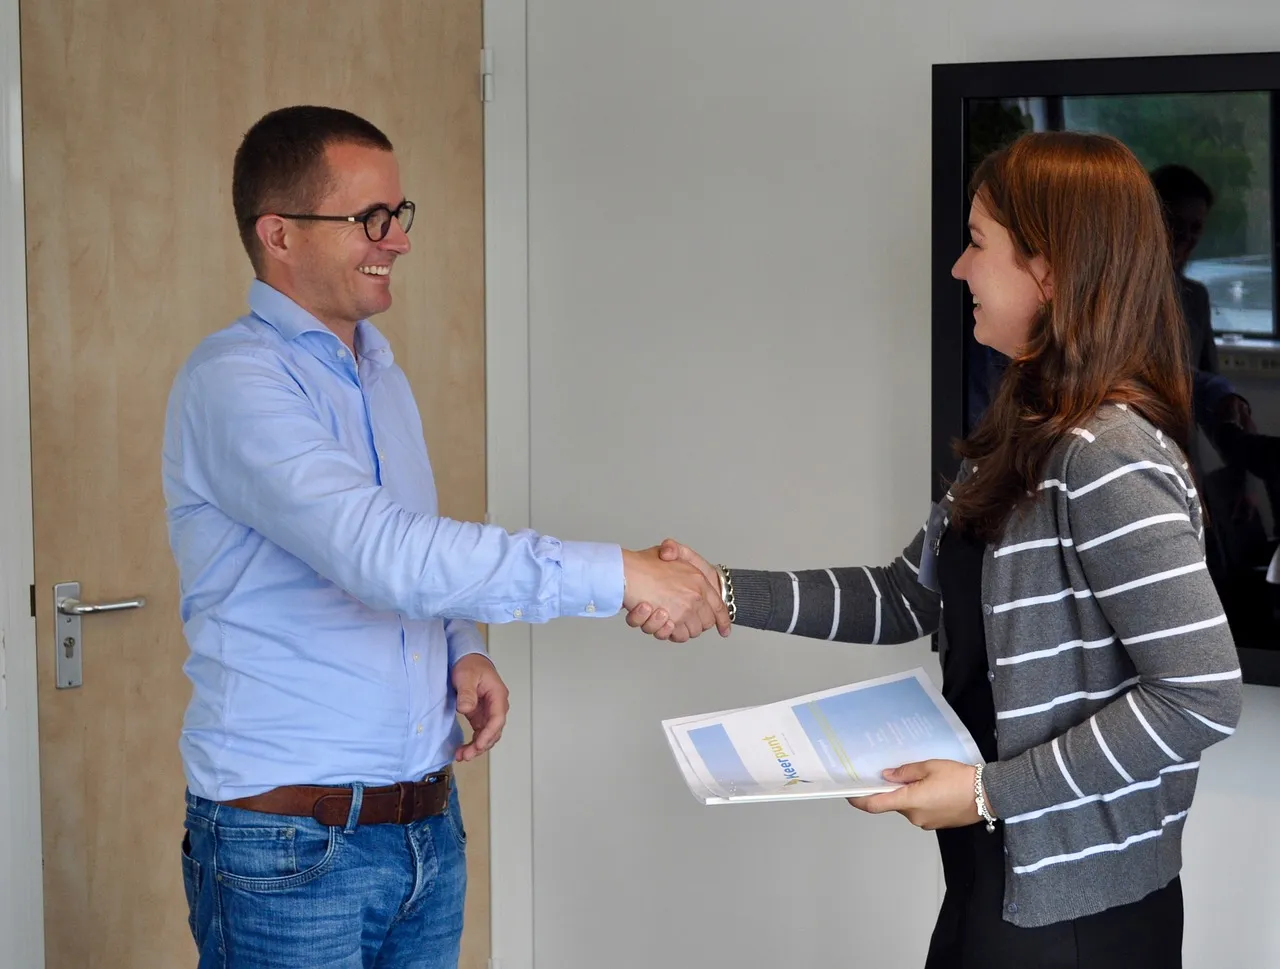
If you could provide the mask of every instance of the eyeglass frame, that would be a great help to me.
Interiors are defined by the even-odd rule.
[[[311,214],[267,213],[257,216],[272,215],[284,219],[311,221],[324,221],[362,224],[367,238],[372,242],[382,242],[389,233],[392,219],[400,223],[400,213],[406,209],[416,215],[416,204],[404,198],[394,210],[383,204],[376,205],[362,213],[351,216]],[[369,220],[377,211],[385,211],[388,216],[385,229],[381,237],[375,239],[369,229]],[[409,230],[401,222],[402,230],[407,234]],[[413,222],[413,215],[410,215],[410,228]]]

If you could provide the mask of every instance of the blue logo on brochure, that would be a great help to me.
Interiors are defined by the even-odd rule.
[[[768,745],[770,750],[777,760],[787,780],[785,787],[800,783],[809,783],[809,781],[799,778],[798,773],[785,750],[783,745],[776,735],[770,735],[762,738]]]

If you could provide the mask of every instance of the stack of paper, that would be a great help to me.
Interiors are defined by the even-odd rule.
[[[662,721],[666,736],[691,792],[705,804],[812,798],[861,796],[891,790],[898,786],[882,780],[882,771],[908,763],[938,758],[975,764],[982,758],[970,734],[922,669],[917,669],[765,705]]]

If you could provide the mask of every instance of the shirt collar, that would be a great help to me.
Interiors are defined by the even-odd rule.
[[[254,279],[249,289],[248,302],[251,311],[278,332],[286,341],[292,341],[305,332],[320,332],[332,334],[322,323],[287,296],[259,279]]]
[[[248,302],[251,312],[274,329],[287,341],[292,342],[305,333],[319,333],[337,340],[337,335],[293,300],[260,279],[254,279],[249,289]],[[376,369],[388,368],[393,361],[391,347],[384,335],[368,320],[362,320],[357,324],[355,340],[358,355]]]
[[[384,369],[392,365],[393,355],[389,341],[369,320],[363,320],[357,324],[355,341],[357,352],[361,360],[366,361],[375,369]]]

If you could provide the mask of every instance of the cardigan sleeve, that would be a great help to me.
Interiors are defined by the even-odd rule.
[[[939,622],[940,598],[919,580],[927,528],[922,528],[903,552],[891,564],[881,567],[857,566],[795,571],[760,571],[732,569],[736,610],[735,625],[849,643],[894,644],[913,641],[936,631]]]

